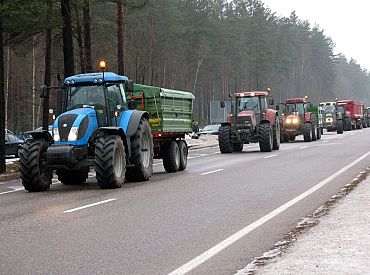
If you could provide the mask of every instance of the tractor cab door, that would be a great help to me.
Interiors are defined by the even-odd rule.
[[[127,105],[125,95],[123,88],[123,85],[118,83],[113,83],[115,84],[108,84],[106,85],[107,89],[107,103],[109,106],[109,117],[110,125],[114,126],[118,126],[121,116],[121,112],[127,109]]]

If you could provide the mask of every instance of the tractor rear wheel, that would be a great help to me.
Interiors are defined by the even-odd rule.
[[[150,125],[147,119],[142,118],[138,126],[137,131],[135,135],[131,137],[131,153],[130,162],[133,166],[126,168],[126,173],[125,177],[127,181],[145,181],[149,180],[152,174],[153,168],[153,148],[154,148]]]
[[[62,169],[56,171],[57,177],[58,175],[58,180],[62,182],[63,184],[68,185],[76,185],[80,184],[85,183],[88,176],[89,168],[75,171],[66,170]]]
[[[310,122],[305,122],[304,125],[303,129],[303,133],[304,141],[307,142],[311,142],[312,132],[312,127]]]
[[[178,145],[180,154],[180,158],[179,171],[182,171],[186,169],[187,165],[188,148],[185,141],[181,140],[179,142],[178,140]]]
[[[219,128],[218,138],[219,144],[219,148],[221,153],[232,153],[233,149],[233,147],[231,137],[231,126],[229,125],[221,125]]]
[[[48,190],[50,188],[52,176],[52,171],[42,168],[42,163],[46,158],[45,154],[47,150],[48,146],[48,142],[43,139],[37,139],[35,140],[31,140],[24,143],[19,151],[20,159],[20,176],[22,180],[22,183],[26,190],[30,192],[36,192]]]
[[[95,148],[95,164],[96,178],[99,186],[104,189],[121,188],[124,182],[126,167],[126,157],[124,145],[122,140],[120,136],[111,135],[107,135],[100,138],[96,141]]]
[[[280,126],[278,118],[275,119],[275,124],[273,126],[273,150],[279,150],[280,144]]]
[[[263,152],[271,152],[273,148],[273,131],[271,125],[268,123],[264,123],[259,126],[259,143],[260,151]]]
[[[337,123],[337,134],[343,134],[343,121],[342,120],[338,120]]]
[[[236,142],[238,143],[233,143],[233,152],[241,152],[243,149],[244,144],[241,142]]]
[[[166,171],[169,173],[177,172],[179,170],[180,166],[180,162],[181,156],[178,144],[176,141],[171,141],[170,143],[166,144],[166,148],[164,150],[163,161],[163,165]]]

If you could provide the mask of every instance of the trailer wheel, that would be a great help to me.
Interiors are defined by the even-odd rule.
[[[166,171],[169,173],[177,172],[179,170],[180,164],[180,152],[179,147],[176,141],[170,141],[172,142],[168,143],[166,147],[168,147],[164,150],[163,161],[163,165]]]
[[[345,125],[344,130],[347,131],[351,131],[352,127],[350,118],[345,118],[345,123],[344,123]]]
[[[337,123],[337,134],[343,134],[343,121],[342,120],[338,120]]]
[[[233,149],[233,147],[231,137],[231,129],[230,125],[221,125],[219,128],[218,138],[219,144],[219,148],[221,153],[232,153]]]
[[[320,126],[317,130],[317,140],[320,140],[321,139],[321,135],[322,129]]]
[[[233,152],[241,152],[243,149],[244,144],[241,142],[235,142],[237,143],[233,143]]]
[[[79,170],[77,171],[73,171],[62,169],[56,171],[57,177],[58,175],[58,180],[62,182],[63,184],[68,185],[76,185],[80,184],[85,183],[88,176],[89,169],[88,168],[86,169]]]
[[[260,151],[263,152],[271,152],[273,148],[273,131],[271,125],[268,123],[264,123],[259,126],[259,143]]]
[[[153,170],[153,138],[151,134],[151,130],[149,122],[143,118],[140,122],[136,133],[131,139],[131,152],[130,163],[133,164],[133,167],[127,167],[126,174],[126,181],[145,181],[149,180],[152,174]]]
[[[305,122],[304,125],[303,129],[303,133],[304,141],[307,142],[311,142],[312,133],[312,129],[311,124],[310,122]]]
[[[185,141],[181,140],[179,142],[178,140],[178,145],[180,154],[180,158],[179,171],[181,171],[185,170],[187,166],[188,148]]]
[[[104,189],[120,188],[124,182],[126,166],[125,149],[122,141],[119,136],[108,135],[100,138],[96,141],[95,148],[95,164],[96,178],[99,186]]]
[[[19,151],[20,159],[20,176],[22,180],[22,183],[26,190],[30,192],[36,192],[48,190],[50,188],[52,176],[52,171],[48,170],[42,168],[42,163],[46,158],[45,154],[47,150],[48,146],[48,142],[43,139],[38,139],[34,140],[31,140],[24,143]]]
[[[273,127],[273,150],[279,150],[280,144],[280,128],[279,121],[276,117],[275,122],[275,123]]]

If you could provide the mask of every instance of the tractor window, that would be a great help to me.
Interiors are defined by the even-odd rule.
[[[118,105],[121,105],[121,107],[124,103],[120,89],[119,84],[112,84],[114,85],[109,85],[107,86],[108,98],[108,102],[111,110],[116,110]]]
[[[261,110],[266,111],[268,107],[267,100],[267,98],[265,97],[260,97],[259,100],[260,98],[260,102]]]
[[[323,109],[324,113],[334,113],[335,109],[335,106],[333,105],[327,105],[323,106]]]
[[[290,103],[292,104],[287,104],[286,107],[286,113],[289,114],[297,114],[302,115],[306,112],[304,112],[304,107],[302,103]]]
[[[250,110],[254,111],[255,113],[259,113],[258,103],[259,99],[258,97],[246,97],[244,98],[240,98],[239,105],[239,111]]]

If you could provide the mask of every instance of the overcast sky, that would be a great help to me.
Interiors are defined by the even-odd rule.
[[[262,0],[269,8],[279,16],[288,17],[294,9],[301,20],[308,20],[313,26],[316,22],[321,28],[325,30],[324,34],[332,38],[336,45],[335,50],[335,54],[339,53],[343,53],[348,59],[353,58],[364,68],[370,71],[370,18],[369,14],[370,10],[370,0],[353,0],[349,1],[339,0]]]

